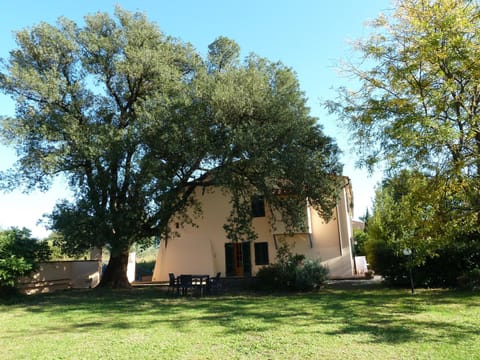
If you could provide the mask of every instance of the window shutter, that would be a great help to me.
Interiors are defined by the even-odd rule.
[[[254,243],[254,248],[255,264],[258,265],[268,265],[269,263],[268,248],[268,243],[266,242],[260,242],[258,243]]]
[[[231,243],[226,243],[225,246],[225,258],[226,272],[226,276],[233,276],[234,274],[234,251],[233,246],[235,246]]]
[[[244,275],[247,276],[251,276],[252,269],[251,260],[250,242],[243,242],[242,245],[243,265],[244,271]]]

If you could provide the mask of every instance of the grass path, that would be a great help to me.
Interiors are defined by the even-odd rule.
[[[136,289],[129,291],[72,291],[21,298],[14,301],[0,303],[0,359],[259,359],[480,359],[480,293],[437,290],[420,291],[413,297],[406,290],[372,289],[345,290],[328,288],[313,294],[271,295],[252,294],[198,298],[178,298],[169,296],[157,289]]]

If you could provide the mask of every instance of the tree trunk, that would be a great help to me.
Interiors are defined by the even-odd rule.
[[[111,255],[109,262],[103,274],[100,282],[98,287],[105,288],[130,288],[131,286],[128,280],[127,275],[127,270],[129,254],[128,250],[116,255]]]

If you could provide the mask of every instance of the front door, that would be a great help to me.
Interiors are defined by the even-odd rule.
[[[241,243],[225,243],[226,276],[251,276],[251,267],[250,246],[250,242],[243,242]]]

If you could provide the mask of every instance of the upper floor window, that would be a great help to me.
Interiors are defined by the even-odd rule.
[[[254,196],[251,201],[252,215],[254,217],[265,217],[265,208],[264,197],[262,196]]]

